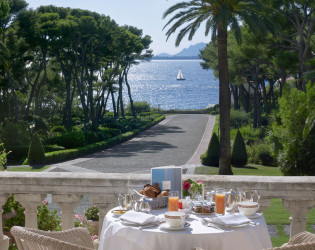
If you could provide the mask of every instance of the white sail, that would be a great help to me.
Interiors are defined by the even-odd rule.
[[[185,78],[184,79],[182,71],[183,70],[179,69],[177,77],[177,80],[184,80]]]

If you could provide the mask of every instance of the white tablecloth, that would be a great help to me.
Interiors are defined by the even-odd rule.
[[[206,250],[259,250],[272,247],[266,224],[263,216],[252,220],[257,225],[247,225],[243,227],[237,227],[224,229],[224,231],[209,227],[204,226],[201,221],[204,215],[198,216],[192,214],[187,221],[191,226],[181,231],[169,231],[161,230],[157,227],[139,230],[139,227],[134,227],[122,225],[118,217],[114,217],[110,211],[105,217],[100,238],[99,250],[177,250],[190,250],[195,247],[200,247]],[[154,214],[164,213],[167,210],[153,210]]]

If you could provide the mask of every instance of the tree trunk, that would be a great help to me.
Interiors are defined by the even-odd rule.
[[[231,85],[232,95],[233,93],[234,106],[234,110],[238,110],[240,108],[239,103],[239,89],[237,85]]]
[[[130,86],[128,82],[127,76],[128,74],[127,70],[124,71],[125,82],[128,90],[128,94],[130,102],[130,104],[133,116],[134,116],[135,119],[137,115],[134,108],[133,101],[131,94],[131,90]]]
[[[219,76],[219,95],[220,117],[220,149],[219,172],[220,175],[232,175],[233,173],[231,167],[231,156],[230,133],[230,114],[231,98],[229,84],[228,62],[227,55],[227,28],[223,26],[222,22],[219,22],[218,27],[218,34],[217,38],[218,44],[218,54]]]
[[[246,90],[244,86],[245,85],[242,85],[239,87],[240,91],[240,97],[242,101],[243,107],[246,113],[248,113],[250,111],[249,104],[249,94]]]
[[[9,83],[9,87],[10,87],[13,98],[14,104],[14,113],[15,115],[14,120],[16,123],[19,122],[19,114],[18,99],[15,93],[15,92],[13,84],[13,80],[11,74],[9,70],[6,71],[8,78]]]

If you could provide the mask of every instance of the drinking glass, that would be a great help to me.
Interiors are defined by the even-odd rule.
[[[251,193],[251,198],[253,202],[255,202],[259,203],[260,197],[260,195],[258,191],[256,190],[252,190]]]
[[[168,211],[178,211],[179,196],[179,192],[177,191],[171,191],[168,198]]]
[[[185,199],[181,199],[180,201],[181,205],[181,207],[179,207],[178,211],[184,212],[185,213],[185,217],[188,218],[189,218],[189,217],[191,213],[191,202],[190,197],[186,197]]]
[[[223,215],[225,214],[226,198],[225,190],[221,188],[219,188],[216,190],[215,199],[215,213],[218,214]]]
[[[239,200],[239,195],[237,191],[232,189],[227,193],[226,206],[226,208],[227,212],[231,212],[234,213],[236,209],[237,204]]]

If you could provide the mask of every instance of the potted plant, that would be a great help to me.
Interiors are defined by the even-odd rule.
[[[85,213],[85,216],[87,220],[89,225],[93,230],[92,236],[93,235],[99,235],[99,210],[95,205],[93,206],[88,208]]]

